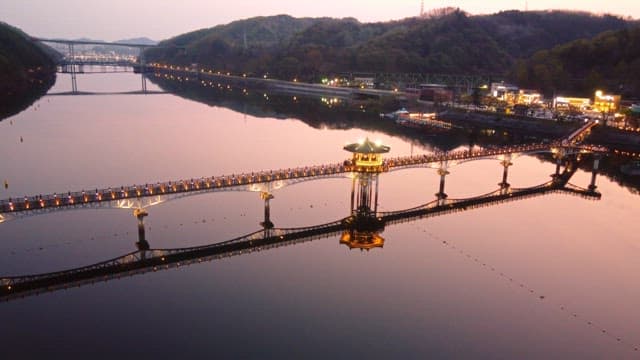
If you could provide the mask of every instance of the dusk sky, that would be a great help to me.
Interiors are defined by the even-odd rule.
[[[0,20],[18,27],[34,36],[73,39],[83,37],[110,41],[128,38],[145,36],[155,40],[161,40],[186,32],[250,17],[286,14],[298,17],[353,17],[363,22],[396,20],[417,15],[420,10],[420,0],[326,0],[318,1],[296,0],[238,0],[234,1],[198,0],[167,1],[161,0],[121,0],[99,1],[75,0],[0,0]],[[493,13],[502,10],[513,9],[524,10],[527,5],[529,10],[558,9],[582,10],[598,13],[607,13],[640,19],[640,6],[636,0],[601,1],[585,0],[567,0],[563,1],[547,0],[494,0],[490,1],[464,0],[453,1],[445,0],[433,1],[425,0],[425,10],[450,6],[458,7],[473,14]]]

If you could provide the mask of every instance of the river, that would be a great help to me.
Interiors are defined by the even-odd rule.
[[[639,277],[638,195],[601,174],[597,179],[600,201],[554,193],[385,227],[383,247],[363,251],[340,244],[340,235],[309,242],[51,292],[0,303],[2,350],[12,358],[139,356],[145,358],[189,357],[256,358],[550,358],[637,358],[640,345]],[[0,122],[0,176],[9,186],[0,190],[0,199],[84,190],[341,162],[351,156],[342,147],[365,136],[391,146],[390,157],[436,152],[449,135],[442,132],[415,142],[406,136],[364,127],[316,125],[332,122],[331,111],[322,112],[316,124],[264,106],[259,116],[253,104],[217,102],[212,88],[210,104],[171,94],[45,96],[21,113]],[[111,259],[136,250],[137,226],[131,209],[85,209],[29,217],[0,224],[0,277],[59,271]],[[151,248],[178,248],[221,242],[259,230],[264,208],[258,193],[229,191],[188,197],[151,207],[146,222],[146,236]],[[305,182],[273,191],[270,216],[276,228],[295,228],[326,223],[349,216],[351,179],[341,178]],[[385,211],[407,209],[433,200],[440,180],[436,170],[423,168],[381,174],[379,209]],[[496,161],[473,161],[449,168],[445,187],[450,199],[472,197],[494,191],[502,178],[502,166]],[[539,157],[524,156],[514,159],[508,175],[512,187],[531,187],[548,181],[556,165]],[[133,91],[140,88],[139,74],[78,74],[80,91]],[[587,165],[574,175],[570,182],[585,188],[592,178]],[[49,94],[71,90],[71,79],[61,73]],[[261,94],[268,105],[270,94]],[[161,90],[149,82],[149,90]],[[355,113],[345,118],[365,116]]]

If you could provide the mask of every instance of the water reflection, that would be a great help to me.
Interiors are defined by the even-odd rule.
[[[508,130],[475,128],[460,130],[453,129],[444,132],[440,129],[429,129],[421,131],[400,126],[391,121],[382,121],[372,114],[395,110],[400,106],[397,102],[384,102],[332,101],[309,95],[295,95],[275,93],[270,89],[248,88],[247,84],[238,83],[232,84],[204,83],[168,77],[163,74],[155,74],[149,78],[161,88],[179,96],[213,106],[219,106],[256,117],[284,118],[297,118],[315,128],[345,129],[356,128],[380,131],[420,146],[430,151],[451,151],[455,149],[465,148],[472,150],[477,146],[487,148],[549,140],[546,133],[536,134],[529,130],[522,132],[512,129]],[[622,173],[620,169],[632,160],[621,151],[614,151],[600,165],[600,173],[620,184],[636,194],[640,193],[640,177]],[[556,161],[549,157],[544,157],[549,161]]]
[[[601,329],[622,338],[625,344],[637,344],[637,240],[633,216],[635,196],[598,176],[598,190],[607,196],[604,202],[587,202],[578,197],[536,195],[530,200],[469,211],[397,225],[389,221],[384,224],[384,249],[359,250],[338,242],[347,231],[338,231],[330,238],[180,269],[139,276],[3,304],[4,336],[19,359],[55,352],[95,354],[94,339],[110,339],[104,353],[114,357],[139,351],[140,336],[169,346],[144,350],[164,358],[168,347],[202,357],[214,351],[222,357],[238,357],[238,349],[248,349],[249,357],[287,357],[292,355],[327,357],[360,357],[372,354],[403,358],[428,353],[449,357],[540,358],[553,354],[563,358],[624,357],[618,342],[599,335]],[[273,118],[255,119],[218,106],[212,107],[170,95],[158,96],[50,97],[40,106],[12,119],[19,128],[3,121],[5,169],[10,185],[2,198],[85,189],[91,194],[96,188],[183,178],[191,186],[190,177],[328,163],[345,157],[340,143],[366,135],[384,139],[394,148],[391,157],[409,155],[409,142],[381,133],[372,134],[335,107],[328,107],[316,124],[344,125],[354,130],[318,130],[291,111]],[[143,219],[150,250],[200,246],[234,238],[259,229],[258,239],[286,227],[297,228],[350,216],[351,178],[283,187],[270,202],[271,229],[260,228],[264,207],[258,193],[225,193],[196,196],[151,208]],[[1,224],[4,277],[69,269],[138,252],[135,218],[130,215],[137,206],[133,200],[124,211],[76,211]],[[439,189],[438,177],[432,169],[417,169],[381,175],[380,211],[406,209],[428,202]],[[474,162],[455,168],[446,178],[447,202],[497,191],[503,170],[498,161]],[[550,154],[519,157],[508,170],[509,189],[546,183],[557,162]],[[86,75],[80,89],[117,90],[131,77],[130,89],[139,88],[137,75]],[[417,152],[431,154],[449,136],[424,136],[425,142],[414,141]],[[587,187],[593,162],[583,161],[571,182]],[[466,133],[459,143],[466,149],[490,148],[492,143],[479,137],[472,147]],[[448,207],[431,202],[431,216],[446,215]],[[356,344],[348,340],[355,334],[365,334],[359,338],[388,340]],[[366,114],[361,117],[374,128],[379,117]],[[614,158],[606,157],[599,169],[610,167]],[[587,319],[597,325],[596,332],[584,324]],[[269,94],[265,107],[277,98]],[[350,112],[354,119],[364,113]],[[209,87],[208,97],[217,98]],[[33,338],[43,345],[35,348]],[[68,76],[60,75],[64,86]]]
[[[415,221],[427,217],[447,215],[482,207],[494,206],[502,203],[555,193],[577,195],[587,199],[599,200],[601,196],[595,185],[597,166],[596,161],[591,182],[586,189],[569,183],[582,160],[579,156],[565,159],[563,171],[557,170],[551,176],[551,180],[533,187],[505,189],[505,185],[490,193],[462,199],[444,199],[439,195],[434,201],[406,210],[382,212],[377,211],[378,190],[372,191],[372,185],[378,174],[365,171],[355,172],[351,190],[352,200],[348,216],[331,222],[296,228],[275,228],[270,220],[269,201],[272,197],[267,193],[262,197],[265,201],[265,217],[261,230],[229,240],[202,246],[168,249],[152,249],[146,237],[144,218],[149,214],[140,208],[133,212],[137,220],[138,233],[137,250],[113,259],[74,269],[34,275],[0,277],[0,299],[6,301],[52,291],[130,276],[246,254],[315,240],[340,236],[339,242],[352,249],[369,250],[383,247],[385,241],[380,234],[388,226]],[[381,166],[375,162],[368,162],[365,166]],[[362,158],[360,153],[353,158]]]
[[[56,81],[55,73],[42,72],[38,72],[33,79],[29,79],[28,85],[23,89],[6,94],[0,97],[0,121],[16,114],[26,109],[33,104],[40,98],[46,94],[49,89],[53,86]]]

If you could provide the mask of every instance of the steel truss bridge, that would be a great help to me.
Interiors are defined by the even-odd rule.
[[[208,245],[173,249],[146,249],[135,251],[119,257],[94,264],[73,269],[41,274],[0,277],[0,301],[7,301],[73,287],[118,279],[135,275],[164,270],[287,246],[340,235],[346,231],[370,231],[354,228],[353,216],[327,223],[308,227],[285,229],[265,229],[233,239]],[[577,161],[568,163],[564,171],[545,183],[529,188],[512,188],[507,191],[503,187],[491,193],[464,199],[449,199],[444,202],[433,201],[421,206],[401,211],[383,212],[376,214],[378,222],[383,226],[372,231],[376,233],[382,231],[385,226],[409,222],[429,217],[440,216],[468,210],[498,205],[503,203],[556,193],[580,196],[587,199],[599,200],[601,195],[592,188],[586,189],[575,186],[568,182],[577,170]]]
[[[40,38],[32,37],[31,39],[34,41],[50,43],[55,43],[67,45],[97,45],[116,46],[129,47],[143,49],[156,46],[154,45],[150,45],[131,43],[109,42],[105,42],[86,40],[76,40],[56,39]]]
[[[117,66],[135,66],[139,66],[142,75],[141,80],[141,91],[147,92],[146,81],[144,74],[146,64],[144,56],[144,49],[156,46],[151,45],[128,43],[102,42],[96,41],[75,40],[36,38],[34,36],[31,40],[46,43],[54,43],[68,45],[68,54],[60,63],[58,67],[60,73],[67,73],[71,75],[72,89],[72,93],[78,93],[78,88],[76,75],[85,73],[83,66],[88,65]],[[130,59],[112,58],[85,58],[76,54],[75,45],[91,45],[114,46],[136,48],[140,51],[137,58]],[[101,72],[121,72],[119,71],[108,71],[104,70]]]
[[[123,73],[133,73],[134,71],[132,67],[138,63],[134,60],[125,60],[113,58],[103,59],[93,59],[91,60],[78,58],[74,59],[65,58],[64,60],[58,63],[58,73],[69,74],[75,73],[76,74],[100,74]],[[83,67],[86,66],[99,66],[101,69],[95,69],[87,70]]]

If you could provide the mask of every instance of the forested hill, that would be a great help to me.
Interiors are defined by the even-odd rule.
[[[268,17],[257,17],[245,20],[236,21],[226,25],[221,25],[208,29],[203,29],[179,35],[171,39],[160,42],[161,48],[148,50],[147,55],[149,59],[157,60],[162,59],[179,64],[189,64],[195,61],[205,64],[222,64],[225,58],[233,55],[234,60],[236,54],[241,55],[244,62],[252,60],[250,54],[262,54],[288,43],[291,37],[314,23],[323,20],[319,19],[303,18],[299,19],[284,15]]]
[[[578,39],[591,38],[605,31],[625,29],[633,25],[631,21],[608,15],[603,16],[580,12],[552,11],[531,12],[509,11],[490,15],[472,16],[456,9],[447,9],[427,18],[410,18],[398,21],[377,23],[361,23],[353,19],[307,18],[299,19],[284,15],[269,17],[257,17],[184,34],[162,42],[163,48],[148,49],[147,56],[148,60],[187,65],[194,63],[217,70],[258,74],[269,73],[273,76],[286,79],[318,80],[319,76],[351,71],[364,72],[397,72],[505,74],[521,59],[529,57],[538,51]]]
[[[29,69],[35,70],[39,67],[54,67],[54,62],[50,53],[47,52],[43,46],[32,41],[28,35],[18,29],[11,26],[5,23],[0,22],[0,84],[3,88],[17,80],[26,78]]]
[[[501,48],[516,58],[527,57],[542,49],[549,49],[557,45],[584,38],[591,38],[600,33],[611,30],[618,30],[632,26],[638,25],[638,21],[626,20],[612,15],[596,15],[584,12],[552,11],[533,11],[529,12],[511,11],[506,11],[491,15],[473,17],[475,21],[482,27],[488,30]]]
[[[4,23],[0,22],[0,119],[19,111],[28,104],[30,100],[38,96],[48,89],[53,82],[55,75],[54,50],[31,41],[29,36],[18,29]]]
[[[581,39],[546,50],[539,51],[529,59],[519,62],[515,68],[512,76],[518,83],[528,87],[541,89],[548,93],[565,93],[591,96],[594,89],[598,88],[632,98],[640,98],[640,26],[628,29],[605,32],[591,39]]]

